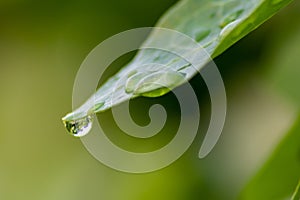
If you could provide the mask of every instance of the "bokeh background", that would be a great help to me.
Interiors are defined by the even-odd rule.
[[[95,200],[131,200],[170,199],[174,200],[215,199],[236,199],[241,190],[260,167],[297,118],[300,96],[299,86],[300,38],[300,3],[295,1],[258,29],[236,44],[215,60],[223,76],[228,98],[228,115],[223,133],[216,147],[205,159],[199,160],[197,156],[209,117],[209,98],[203,82],[199,76],[191,80],[201,103],[201,127],[196,140],[183,157],[168,167],[156,172],[145,174],[127,174],[110,169],[97,161],[85,150],[80,140],[68,135],[61,121],[61,117],[71,111],[73,82],[81,63],[85,57],[95,46],[108,37],[131,28],[153,26],[160,16],[177,1],[173,0],[154,0],[150,1],[130,0],[116,1],[48,0],[44,1],[30,0],[0,0],[0,126],[0,199],[7,200],[21,199],[26,200],[80,200],[84,199]],[[171,123],[177,121],[180,113],[176,111],[176,103],[171,94],[157,99],[138,98],[131,103],[134,119],[142,125],[147,123],[147,105],[157,101],[169,105],[169,110],[172,114],[169,122],[170,126],[165,129],[157,142],[140,143],[121,136],[114,125],[110,111],[99,115],[111,137],[116,143],[135,151],[144,151],[148,148],[154,148],[168,141]],[[115,70],[132,55],[115,64]]]

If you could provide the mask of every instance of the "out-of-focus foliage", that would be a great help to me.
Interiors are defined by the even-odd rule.
[[[241,199],[250,200],[254,199],[258,200],[271,199],[276,200],[287,199],[291,198],[300,176],[300,120],[297,120],[295,126],[291,130],[281,142],[262,169],[259,172],[251,181],[243,193]]]
[[[300,159],[299,126],[300,122],[297,120],[294,126],[280,143],[266,163],[258,173],[251,181],[245,189],[242,195],[243,199],[280,199],[291,198],[294,189],[300,176]],[[290,12],[291,19],[290,23],[282,23],[275,29],[279,31],[274,37],[271,44],[267,47],[267,56],[265,60],[265,64],[267,67],[264,73],[269,85],[274,88],[286,98],[294,107],[297,111],[299,109],[300,91],[299,89],[300,81],[299,77],[300,71],[299,65],[300,39],[299,35],[300,25],[297,20],[292,18],[297,16],[299,4],[298,6]]]

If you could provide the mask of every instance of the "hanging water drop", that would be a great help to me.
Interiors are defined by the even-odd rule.
[[[82,118],[71,120],[63,120],[63,122],[66,128],[70,134],[76,137],[81,137],[86,135],[91,130],[92,126],[93,119],[93,115],[89,115],[87,116]]]

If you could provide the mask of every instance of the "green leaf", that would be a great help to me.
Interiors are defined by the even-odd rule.
[[[174,6],[161,18],[156,26],[175,30],[185,34],[194,39],[198,44],[202,46],[213,59],[240,39],[256,28],[273,15],[280,9],[293,0],[182,0]],[[184,83],[182,75],[187,79],[192,78],[198,71],[190,69],[194,68],[190,63],[170,53],[154,49],[141,49],[131,63],[125,66],[117,73],[101,86],[93,96],[84,104],[73,112],[65,116],[63,120],[71,131],[70,127],[76,127],[76,120],[83,118],[92,113],[104,111],[115,105],[134,97],[141,96],[154,97],[163,95],[172,89]],[[163,43],[166,47],[174,45],[168,37],[163,37],[159,34],[151,33],[145,43]],[[111,103],[112,88],[118,88],[114,92],[115,97],[119,101]],[[162,88],[161,84],[151,84],[150,82],[156,82],[156,79],[159,83],[163,83],[167,86]],[[197,66],[199,71],[206,63],[204,60],[201,66]],[[121,86],[117,87],[117,81],[119,86],[121,80]],[[182,49],[184,49],[184,44],[181,45]]]
[[[300,180],[295,191],[293,195],[291,200],[299,200],[300,198]]]
[[[281,142],[275,150],[269,159],[259,171],[248,184],[245,188],[241,195],[241,199],[246,200],[276,200],[289,199],[291,198],[296,185],[297,185],[300,174],[300,117],[296,122],[294,127],[290,131]]]

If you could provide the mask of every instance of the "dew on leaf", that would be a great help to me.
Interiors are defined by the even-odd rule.
[[[229,24],[234,21],[239,17],[241,16],[241,14],[245,11],[242,9],[240,9],[228,15],[223,19],[219,25],[220,28],[223,28]]]
[[[144,76],[148,74],[144,73],[140,73],[142,72],[138,73],[137,73],[130,77],[128,79],[125,84],[125,92],[128,93],[132,93],[135,89],[139,81],[144,77],[146,77]]]
[[[160,87],[162,88],[159,88],[149,92],[142,93],[139,95],[146,97],[158,97],[163,95],[171,91],[169,90],[171,89],[164,87]]]
[[[95,113],[96,112],[97,112],[103,107],[104,103],[105,102],[99,102],[101,103],[97,103],[92,107],[91,112]]]
[[[238,20],[234,21],[228,24],[224,27],[220,33],[220,37],[221,39],[227,36],[237,25],[241,20]]]
[[[185,77],[181,73],[171,70],[165,70],[167,71],[162,71],[148,75],[139,82],[136,88],[133,92],[133,93],[137,95],[141,95],[145,96],[146,93],[148,95],[146,96],[151,96],[152,91],[156,94],[158,93],[167,91],[166,89],[170,90],[176,86],[181,84],[185,81]],[[160,91],[154,91],[158,89],[164,89]]]
[[[137,70],[133,70],[131,71],[127,74],[127,76],[128,78],[136,74],[137,72]]]
[[[185,69],[189,67],[192,67],[191,63],[187,63],[189,64],[184,65],[177,69],[177,71],[180,71]]]

